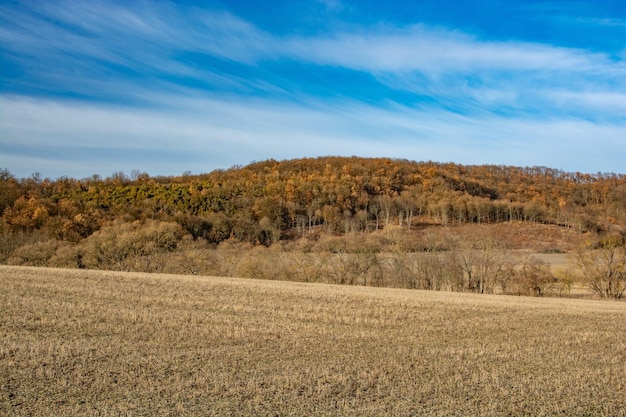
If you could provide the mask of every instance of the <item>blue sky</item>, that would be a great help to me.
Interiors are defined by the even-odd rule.
[[[308,0],[175,2],[157,1],[4,1],[0,5],[0,166],[23,178],[39,171],[43,177],[84,177],[139,170],[154,175],[177,175],[189,170],[195,174],[260,160],[337,155],[378,156],[468,164],[542,165],[567,171],[626,173],[626,1],[506,1],[474,0],[376,1]]]

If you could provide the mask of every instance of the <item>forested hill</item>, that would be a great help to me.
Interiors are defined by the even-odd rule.
[[[217,243],[230,238],[245,242],[268,245],[278,240],[320,233],[371,232],[391,223],[409,228],[427,224],[493,223],[515,221],[554,224],[585,232],[623,231],[626,224],[626,176],[622,174],[596,174],[570,173],[543,167],[470,166],[380,158],[336,157],[322,157],[281,161],[270,160],[194,176],[154,177],[134,171],[130,177],[119,172],[105,179],[96,176],[80,180],[68,178],[43,179],[36,175],[19,180],[6,170],[0,171],[0,209],[3,235],[19,233],[42,233],[59,240],[77,242],[89,236],[102,227],[113,222],[155,219],[176,222],[194,237]]]

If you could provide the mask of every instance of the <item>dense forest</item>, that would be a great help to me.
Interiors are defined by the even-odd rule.
[[[174,253],[185,245],[198,249],[244,245],[249,248],[295,245],[306,247],[308,242],[341,247],[347,252],[358,252],[357,248],[380,237],[376,251],[388,253],[390,232],[403,238],[405,252],[451,248],[451,243],[440,237],[433,243],[432,230],[477,225],[523,224],[529,230],[534,226],[549,225],[577,236],[586,236],[596,240],[608,235],[624,240],[626,220],[626,175],[609,173],[590,174],[565,172],[544,167],[476,166],[379,158],[322,157],[281,161],[270,160],[199,175],[186,174],[175,177],[153,177],[135,170],[128,176],[120,171],[105,179],[95,175],[86,179],[60,178],[54,180],[35,174],[28,178],[16,178],[6,170],[0,171],[0,263],[55,265],[53,260],[65,256],[62,266],[152,270],[148,267],[128,266],[129,257],[151,263],[158,272],[157,260],[148,261],[152,253]],[[141,242],[119,249],[121,253],[105,261],[104,249],[125,240]]]

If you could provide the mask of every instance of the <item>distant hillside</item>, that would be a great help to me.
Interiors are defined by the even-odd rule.
[[[615,174],[589,174],[564,172],[544,167],[470,166],[380,158],[336,157],[322,157],[281,161],[270,160],[196,176],[152,177],[144,173],[133,172],[131,178],[119,172],[104,180],[97,176],[80,180],[68,178],[44,179],[36,176],[18,180],[5,170],[0,175],[0,210],[4,233],[31,233],[38,231],[60,240],[78,242],[110,222],[155,219],[177,222],[194,237],[217,243],[230,238],[245,242],[268,245],[276,241],[321,233],[371,232],[392,224],[413,228],[421,225],[490,224],[513,221],[556,225],[582,232],[623,232],[626,221],[626,176]]]
[[[43,179],[36,175],[18,180],[5,170],[0,172],[0,262],[18,265],[211,275],[472,292],[538,295],[570,295],[573,282],[581,283],[600,297],[619,298],[624,294],[623,256],[626,239],[626,179],[625,175],[567,173],[542,167],[468,166],[386,159],[325,157],[284,161],[266,161],[196,176],[154,177],[138,172],[78,180],[69,178]],[[558,270],[543,263],[548,255],[566,253]]]

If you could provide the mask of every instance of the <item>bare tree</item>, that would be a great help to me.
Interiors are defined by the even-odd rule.
[[[377,202],[382,212],[385,223],[385,228],[389,225],[391,214],[392,216],[392,211],[394,207],[394,202],[393,198],[387,195],[382,195],[377,197]]]
[[[593,292],[603,298],[609,298],[622,299],[626,290],[626,251],[624,238],[618,237],[611,237],[601,241],[596,245],[588,245],[576,253],[575,258],[577,264],[581,271],[584,284]]]
[[[477,238],[472,242],[463,242],[458,259],[461,268],[466,276],[467,290],[480,293],[493,293],[497,285],[503,286],[503,282],[506,281],[512,270],[512,261],[510,252],[504,249],[498,247],[497,243],[491,236],[482,236]]]

